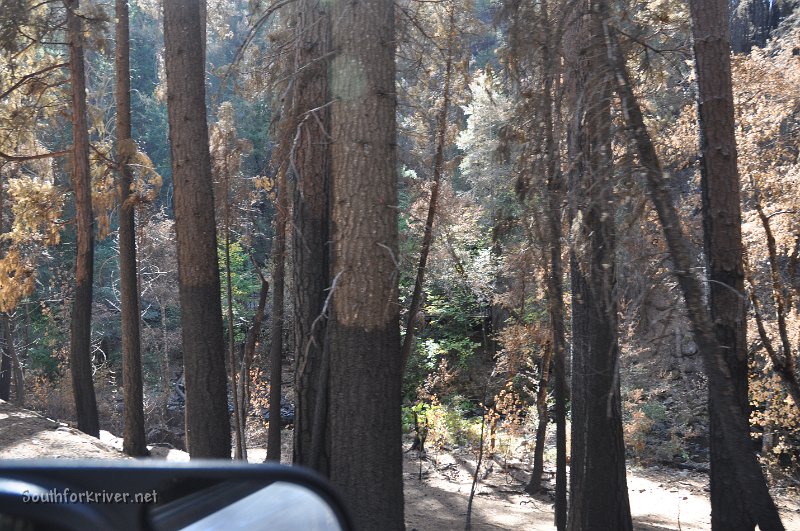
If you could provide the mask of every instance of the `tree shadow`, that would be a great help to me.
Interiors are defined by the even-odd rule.
[[[18,408],[4,401],[0,401],[0,452],[9,448],[22,441],[28,441],[35,438],[38,433],[55,430],[60,427],[59,423],[41,416],[31,411]]]

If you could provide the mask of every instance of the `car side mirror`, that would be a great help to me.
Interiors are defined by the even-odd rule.
[[[329,483],[322,477],[306,469],[275,464],[251,464],[227,461],[199,460],[178,463],[145,460],[110,461],[46,460],[21,460],[17,461],[0,461],[0,529],[12,529],[21,531],[107,529],[160,531],[222,529],[226,531],[268,529],[272,531],[292,530],[351,531],[352,526],[344,504]]]

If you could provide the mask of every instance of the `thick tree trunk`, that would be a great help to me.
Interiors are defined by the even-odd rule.
[[[404,530],[400,404],[402,376],[398,303],[398,255],[394,48],[395,40],[393,3],[382,0],[369,0],[357,3],[335,1],[332,10],[332,48],[338,52],[331,67],[332,173],[332,305],[328,331],[330,375],[329,410],[331,437],[330,478],[349,502],[358,529]]]
[[[269,410],[268,440],[267,447],[267,460],[280,461],[281,453],[281,405],[284,309],[286,247],[286,230],[288,211],[287,186],[285,169],[280,169],[278,183],[278,205],[276,211],[274,240],[272,249],[273,257],[273,274],[272,278],[273,296],[269,359],[270,375]]]
[[[581,434],[586,430],[584,409],[574,405],[585,403],[585,373],[584,362],[589,332],[587,303],[588,297],[587,281],[580,267],[576,251],[579,244],[570,236],[569,260],[570,276],[570,324],[571,336],[570,361],[571,435],[570,440],[569,511],[580,512],[583,498],[577,494],[583,482],[585,441]],[[567,186],[568,194],[568,223],[570,227],[579,219],[579,206],[581,179],[585,171],[583,158],[584,132],[580,126],[585,112],[583,68],[579,67],[580,44],[585,34],[583,17],[575,13],[575,23],[567,27],[563,42],[565,62],[576,66],[564,70],[565,95],[568,111],[572,115],[566,132],[569,169]],[[557,522],[559,531],[566,529],[566,522]],[[580,5],[575,9],[584,9]]]
[[[164,3],[164,29],[168,103],[168,114],[174,186],[182,340],[186,385],[186,438],[191,458],[206,457],[231,458],[230,426],[226,383],[225,354],[221,305],[216,229],[205,101],[204,37],[201,21],[205,18],[198,3],[190,0],[174,0]]]
[[[583,455],[573,460],[571,469],[576,476],[573,486],[568,528],[574,530],[599,529],[631,530],[632,526],[625,471],[625,452],[622,430],[618,359],[619,355],[615,265],[615,215],[613,186],[611,142],[611,74],[606,66],[602,25],[593,3],[588,2],[589,11],[584,22],[586,31],[586,46],[580,66],[583,70],[582,96],[585,100],[584,120],[575,119],[582,142],[580,154],[583,160],[577,189],[581,196],[578,207],[579,217],[575,222],[581,224],[581,240],[576,242],[583,251],[576,252],[576,273],[586,279],[585,289],[573,295],[580,296],[587,334],[580,343],[576,340],[573,352],[573,375],[580,374],[582,389],[572,397],[573,424],[572,429],[573,452],[578,448]]]
[[[723,435],[722,440],[727,450],[749,519],[757,524],[762,531],[784,530],[750,441],[747,418],[743,416],[726,358],[727,353],[717,340],[712,319],[703,299],[703,286],[699,278],[693,274],[691,254],[655,149],[645,125],[640,107],[633,93],[629,75],[615,35],[606,21],[605,30],[609,62],[615,76],[616,89],[621,101],[631,140],[634,144],[644,171],[649,194],[660,220],[673,264],[673,270],[683,294],[695,341],[702,357],[714,406],[710,411]],[[605,6],[601,13],[607,18]]]
[[[94,243],[88,132],[86,112],[86,86],[85,82],[82,21],[75,12],[79,7],[79,0],[67,0],[67,27],[70,43],[70,72],[72,83],[72,123],[73,145],[71,178],[76,212],[76,256],[74,297],[70,329],[70,369],[77,416],[78,429],[90,435],[99,437],[99,422],[93,380],[91,357],[91,319]]]
[[[131,136],[130,69],[129,44],[129,16],[127,0],[116,0],[116,45],[115,56],[116,78],[115,97],[117,110],[116,120],[117,153],[119,168],[119,196],[120,208],[119,229],[121,321],[123,360],[123,390],[125,413],[124,417],[123,450],[126,454],[133,456],[147,455],[143,406],[143,389],[141,359],[139,295],[136,253],[135,215],[134,202],[129,200],[131,193],[132,175],[127,163],[135,148]]]
[[[314,431],[315,408],[324,406],[327,399],[327,380],[321,373],[327,319],[325,303],[330,283],[329,238],[330,152],[330,116],[328,86],[328,76],[330,44],[330,20],[328,3],[320,0],[301,0],[297,8],[297,29],[298,41],[296,64],[304,69],[296,74],[293,114],[295,183],[293,197],[293,254],[295,366],[295,414],[293,459],[295,463],[311,467],[326,475],[328,467],[326,423],[322,423],[321,432]],[[320,410],[319,415],[323,420],[326,413]]]
[[[741,419],[749,419],[748,368],[746,337],[746,311],[744,293],[743,251],[741,229],[740,186],[737,163],[728,20],[728,0],[690,1],[698,90],[698,109],[700,140],[702,202],[706,272],[709,282],[709,306],[717,340],[722,348],[731,378],[733,396],[741,410]],[[748,516],[736,478],[731,456],[727,451],[721,428],[715,415],[710,416],[710,492],[712,512],[712,529],[730,531],[752,531],[756,525]],[[709,408],[717,408],[712,395],[709,399]],[[739,428],[749,433],[749,422]]]

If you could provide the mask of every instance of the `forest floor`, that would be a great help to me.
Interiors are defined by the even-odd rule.
[[[408,531],[446,531],[464,528],[476,460],[475,451],[467,448],[454,448],[446,451],[430,452],[421,456],[414,452],[405,452],[404,465],[406,520]],[[644,468],[629,466],[627,478],[635,529],[643,531],[677,530],[685,531],[710,529],[707,474],[661,467]],[[546,468],[544,493],[533,498],[523,491],[529,472],[527,463],[494,457],[483,460],[473,502],[472,521],[474,530],[553,530],[553,468]],[[0,459],[53,458],[124,459],[120,439],[103,431],[99,441],[63,424],[0,401]],[[773,495],[780,509],[786,529],[800,529],[800,493],[791,489],[774,489]],[[173,460],[187,460],[186,452],[155,447],[153,456]],[[291,452],[291,430],[285,430],[282,460],[289,461]],[[266,452],[262,449],[253,447],[248,456],[253,463],[263,461]]]

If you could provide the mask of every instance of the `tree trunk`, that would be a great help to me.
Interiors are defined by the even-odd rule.
[[[296,64],[304,69],[296,74],[293,114],[295,183],[293,197],[293,254],[295,373],[295,413],[293,463],[311,467],[324,474],[328,473],[328,450],[329,438],[325,422],[321,423],[320,431],[314,431],[314,417],[326,418],[325,411],[315,412],[317,405],[324,408],[327,397],[327,378],[321,374],[327,318],[325,304],[330,284],[329,236],[330,154],[330,116],[328,86],[329,62],[326,58],[330,50],[330,20],[328,3],[320,0],[301,0],[297,9],[298,42]]]
[[[579,155],[582,159],[575,192],[580,194],[579,217],[574,222],[582,225],[576,253],[576,273],[586,279],[585,289],[573,295],[580,296],[586,335],[580,343],[576,340],[573,352],[573,375],[581,373],[582,389],[572,397],[573,424],[572,429],[573,452],[578,448],[582,455],[573,461],[571,469],[576,476],[570,498],[574,502],[570,508],[568,528],[573,530],[600,529],[631,530],[632,526],[626,479],[619,382],[618,316],[615,285],[615,215],[613,186],[611,142],[611,74],[606,66],[602,25],[593,2],[588,2],[589,11],[584,22],[586,44],[579,65],[585,109],[583,120],[575,119],[582,143]]]
[[[233,303],[234,305],[230,251],[230,210],[229,181],[230,173],[226,170],[224,178],[226,182],[225,191],[225,225],[224,229],[225,233],[224,239],[225,257],[226,288],[228,349],[229,379],[234,409],[234,459],[246,459],[246,453],[245,436],[242,425],[241,409],[238,407],[239,401],[237,379],[238,374],[235,343],[234,314]]]
[[[546,273],[546,288],[551,331],[551,353],[554,384],[556,427],[556,468],[555,521],[557,529],[564,530],[567,523],[566,423],[566,381],[565,368],[566,346],[564,321],[561,207],[563,190],[558,141],[555,129],[555,117],[560,116],[560,70],[557,66],[561,48],[558,44],[559,35],[554,35],[551,26],[550,8],[547,1],[541,3],[542,25],[545,33],[543,55],[545,61],[543,110],[545,161],[547,195],[545,205],[546,231],[549,250],[549,269]],[[534,493],[540,488],[543,469],[543,451],[548,417],[546,403],[550,359],[542,359],[542,376],[537,402],[540,418],[537,433],[533,472],[526,489],[528,493]]]
[[[709,409],[723,435],[722,441],[728,451],[749,519],[757,524],[762,531],[784,530],[750,441],[747,419],[743,416],[726,359],[726,350],[718,342],[709,310],[703,299],[703,286],[699,278],[694,275],[690,251],[655,149],[645,126],[641,110],[632,90],[630,78],[617,42],[616,36],[605,22],[605,35],[610,65],[615,75],[617,93],[621,99],[630,137],[635,146],[644,171],[649,194],[660,220],[673,264],[673,270],[683,294],[694,338],[703,361],[708,380],[709,391],[716,407]],[[606,6],[602,6],[602,16],[608,17]]]
[[[3,328],[0,331],[2,343],[0,343],[0,400],[9,401],[12,381],[12,363],[11,350],[13,347],[12,343],[13,339],[11,332],[10,318],[7,313],[0,314],[0,326]]]
[[[191,458],[208,457],[231,458],[231,440],[226,383],[225,355],[220,290],[216,229],[205,101],[204,35],[201,28],[204,16],[198,3],[190,0],[174,0],[164,4],[165,61],[167,80],[169,135],[171,147],[173,174],[183,352],[186,384],[186,440]]]
[[[728,0],[690,1],[698,90],[698,111],[700,139],[702,203],[706,273],[709,283],[709,306],[715,334],[730,372],[733,396],[741,410],[741,419],[749,419],[748,370],[746,335],[746,311],[744,293],[743,251],[741,230],[740,185],[737,164],[728,21]],[[727,451],[722,432],[715,415],[710,416],[710,493],[712,512],[712,529],[730,531],[752,531],[756,524],[748,517],[730,456]],[[717,408],[713,397],[709,397],[709,409]],[[749,433],[749,422],[739,428]]]
[[[136,253],[135,214],[134,202],[130,200],[132,177],[127,161],[136,148],[131,138],[130,67],[129,46],[129,16],[127,0],[116,0],[116,48],[115,52],[116,84],[115,88],[117,153],[119,168],[119,200],[120,204],[119,233],[119,252],[122,346],[123,356],[124,430],[123,435],[123,451],[130,456],[148,455],[146,444],[143,404],[143,389],[141,359],[139,296]]]
[[[9,343],[10,330],[8,330],[8,313],[3,313],[0,317],[0,326],[3,328],[0,331],[0,359],[0,400],[8,401],[10,399],[11,377],[11,358],[8,347]],[[4,197],[2,180],[0,182],[0,235],[4,234],[3,217]],[[6,242],[0,242],[0,252],[5,253],[7,247]]]
[[[14,329],[12,326],[11,316],[6,313],[0,314],[0,324],[2,327],[2,343],[0,343],[0,354],[2,357],[2,381],[0,381],[0,399],[8,401],[10,398],[11,385],[13,380],[14,394],[14,405],[21,407],[24,405],[25,390],[24,387],[24,376],[18,353],[17,353],[14,342]]]
[[[332,273],[332,308],[328,328],[330,376],[329,414],[331,435],[330,478],[349,502],[356,529],[404,530],[400,407],[402,374],[398,306],[398,237],[397,218],[395,50],[394,5],[383,0],[369,0],[355,4],[339,1],[332,3],[332,48],[338,52],[331,67],[332,103]]]
[[[99,422],[93,382],[91,355],[91,318],[94,242],[88,131],[86,112],[86,88],[84,68],[83,35],[82,22],[75,12],[79,7],[79,0],[67,0],[67,28],[70,44],[70,72],[72,83],[72,123],[73,145],[71,178],[76,212],[76,256],[74,297],[70,329],[70,369],[77,416],[78,429],[92,436],[99,437]]]
[[[541,486],[541,481],[544,469],[544,450],[547,427],[549,418],[547,405],[548,387],[553,356],[552,354],[553,350],[551,345],[547,343],[544,348],[541,363],[541,372],[537,394],[536,406],[538,418],[535,442],[533,467],[531,477],[525,489],[529,494],[534,495],[539,493]]]
[[[278,204],[276,209],[275,230],[272,250],[273,256],[273,274],[272,278],[273,296],[269,362],[270,372],[269,415],[267,454],[267,460],[280,461],[281,453],[281,405],[284,309],[286,236],[286,222],[288,214],[288,205],[286,175],[285,169],[281,168],[279,172],[277,193],[278,197]]]
[[[163,395],[163,413],[166,417],[168,410],[169,400],[171,393],[171,372],[170,363],[167,318],[166,308],[164,302],[159,299],[158,303],[160,310],[160,319],[162,338],[162,371],[163,387],[162,391]]]
[[[401,349],[402,366],[405,369],[414,345],[414,327],[420,308],[427,261],[433,239],[433,225],[436,215],[441,177],[444,169],[444,153],[447,129],[447,121],[450,104],[455,32],[455,7],[452,1],[447,5],[448,17],[447,42],[446,46],[445,69],[442,91],[442,104],[437,117],[436,147],[433,170],[433,179],[431,185],[431,192],[416,277],[409,308],[406,325],[406,330]]]
[[[253,323],[247,335],[244,346],[244,350],[239,381],[239,404],[237,404],[241,421],[241,425],[240,429],[243,438],[246,432],[246,425],[250,401],[250,370],[255,354],[258,338],[261,332],[262,325],[267,299],[269,288],[269,284],[262,276],[262,280],[257,309],[253,319]],[[246,445],[243,445],[242,452],[242,459],[247,460],[247,450]]]

